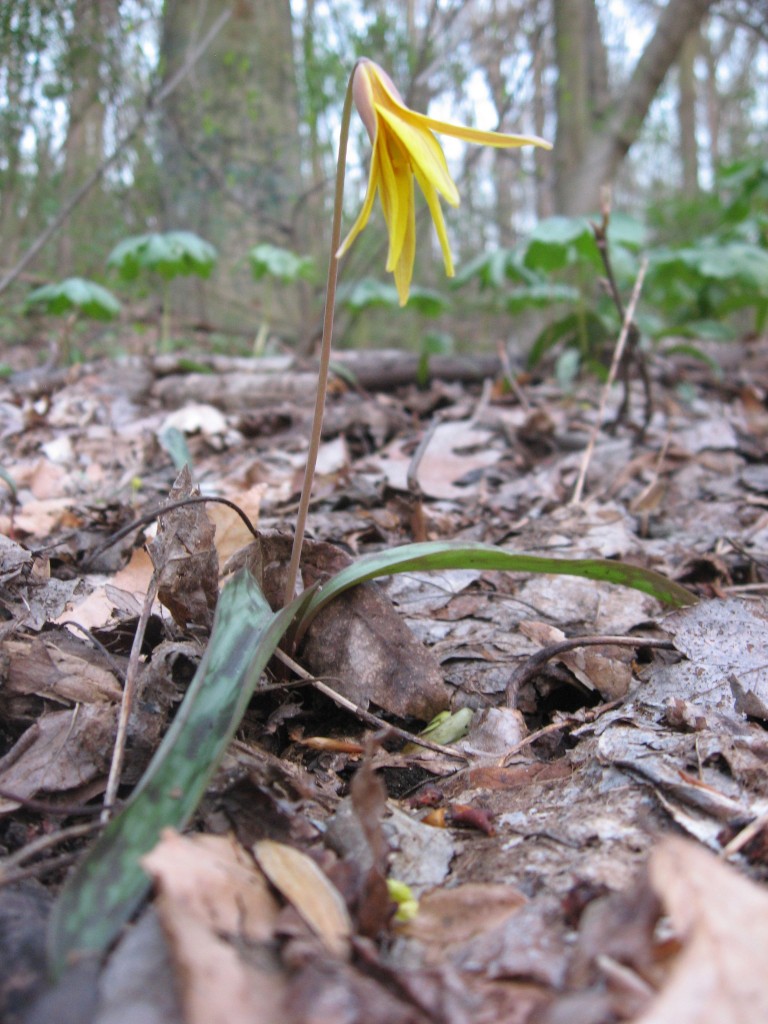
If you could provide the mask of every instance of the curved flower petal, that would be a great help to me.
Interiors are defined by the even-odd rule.
[[[476,144],[486,145],[498,148],[534,145],[551,150],[552,144],[537,136],[526,136],[476,129],[444,121],[421,114],[404,105],[401,99],[393,93],[387,81],[380,75],[376,75],[376,83],[386,94],[389,101],[399,116],[414,128],[421,131],[427,130],[449,135]]]
[[[380,172],[377,159],[373,158],[371,164],[367,189],[362,208],[355,222],[337,251],[337,257],[341,257],[350,247],[354,241],[367,224],[373,207],[376,193],[379,187]]]
[[[453,277],[455,273],[444,217],[436,190],[428,180],[423,176],[418,168],[414,167],[414,174],[424,195],[428,205],[441,247],[443,257],[446,276]]]
[[[404,306],[408,301],[410,286],[412,280],[415,258],[416,244],[415,207],[413,191],[413,179],[409,176],[407,180],[407,185],[409,192],[408,215],[403,245],[397,263],[394,268],[394,278],[398,293],[400,306]]]
[[[452,179],[442,150],[431,132],[417,131],[402,118],[377,104],[376,109],[377,113],[401,142],[404,148],[411,158],[419,167],[422,173],[446,199],[452,206],[458,206],[460,201],[457,189]]]
[[[551,148],[549,143],[535,136],[513,135],[479,130],[457,125],[414,112],[404,104],[396,87],[387,74],[370,60],[363,60],[355,68],[352,95],[373,143],[373,153],[367,191],[361,212],[338,252],[339,257],[345,252],[368,222],[376,193],[380,195],[389,240],[386,269],[393,272],[401,306],[407,302],[413,272],[416,246],[415,222],[414,177],[424,195],[440,242],[446,274],[453,277],[454,269],[445,222],[440,202],[440,195],[451,205],[459,206],[460,198],[442,150],[433,132],[439,132],[471,142],[496,147],[514,147],[529,145]]]

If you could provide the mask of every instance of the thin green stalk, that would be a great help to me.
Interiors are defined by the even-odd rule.
[[[337,255],[341,239],[341,224],[347,149],[352,107],[352,85],[358,62],[356,62],[349,79],[344,103],[340,130],[329,263],[327,279],[324,316],[315,406],[304,477],[297,516],[293,545],[284,594],[284,606],[292,600],[295,592],[317,458],[320,444],[327,389],[328,376],[331,353],[337,279],[339,261]]]
[[[170,281],[164,277],[161,290],[162,298],[161,323],[160,352],[165,353],[170,350]]]

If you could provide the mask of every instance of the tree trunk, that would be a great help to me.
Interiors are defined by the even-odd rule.
[[[556,174],[556,205],[561,212],[569,211],[573,169],[581,166],[587,157],[593,125],[593,120],[589,107],[589,52],[588,27],[593,21],[589,17],[589,6],[594,4],[594,0],[554,0],[555,51],[558,74],[556,93],[557,129],[554,159]]]
[[[290,0],[207,0],[203,5],[186,0],[165,0],[160,53],[167,78],[183,63],[188,49],[197,42],[225,8],[234,11],[211,48],[203,54],[187,84],[171,96],[164,109],[160,144],[163,163],[165,228],[194,230],[219,248],[222,273],[218,275],[222,313],[257,320],[242,297],[257,292],[242,266],[247,249],[262,241],[292,248],[301,244],[295,237],[294,212],[301,189],[301,159]],[[198,287],[187,297],[196,303],[198,317],[207,313],[200,303],[205,291]]]
[[[620,96],[614,98],[613,105],[605,118],[590,109],[583,96],[588,94],[588,48],[584,33],[587,5],[595,0],[554,0],[556,47],[560,81],[558,96],[558,149],[562,146],[556,164],[556,200],[559,213],[576,215],[594,211],[598,207],[601,187],[611,184],[620,165],[639,134],[651,103],[668,71],[678,57],[686,35],[699,26],[715,0],[669,0],[660,15],[655,29]]]
[[[698,144],[696,134],[696,101],[697,97],[695,65],[699,50],[699,31],[695,30],[688,33],[683,42],[679,60],[679,73],[678,122],[680,135],[680,152],[682,167],[682,192],[688,198],[696,197],[699,189],[699,173]]]
[[[68,101],[68,123],[64,151],[64,167],[61,184],[61,196],[67,200],[100,164],[104,153],[105,108],[102,93],[107,62],[106,43],[109,30],[117,16],[115,0],[96,4],[89,0],[76,0],[74,7],[74,24],[67,51],[67,68],[71,83]],[[99,219],[98,212],[103,192],[100,184],[94,187],[69,220],[68,229],[60,234],[57,253],[59,273],[62,277],[76,273],[86,274],[103,265],[103,252],[91,246],[99,244],[98,234],[93,231],[93,223]]]

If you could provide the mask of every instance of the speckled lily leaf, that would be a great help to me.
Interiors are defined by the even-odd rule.
[[[444,541],[409,544],[359,558],[334,576],[315,593],[299,623],[299,636],[303,633],[314,616],[336,596],[351,587],[363,582],[394,573],[454,569],[506,570],[519,572],[577,576],[627,586],[647,593],[665,603],[678,607],[693,604],[697,601],[691,592],[656,572],[616,561],[600,559],[561,559],[518,554],[487,544]]]
[[[145,897],[151,881],[139,865],[140,858],[155,846],[164,827],[180,829],[189,821],[242,718],[262,672],[296,613],[301,611],[313,595],[310,589],[279,613],[273,613],[249,571],[242,569],[223,591],[219,601],[209,646],[172,724],[126,807],[112,820],[67,881],[55,905],[49,927],[49,965],[54,974],[60,973],[74,957],[87,952],[98,953],[106,949]]]

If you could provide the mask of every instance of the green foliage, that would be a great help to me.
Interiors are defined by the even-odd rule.
[[[187,231],[170,231],[163,233],[149,233],[127,238],[116,245],[107,260],[107,265],[116,268],[125,280],[133,281],[145,271],[155,272],[162,280],[162,311],[160,337],[160,349],[166,351],[170,346],[170,283],[175,277],[194,275],[207,279],[218,260],[217,251],[212,245],[195,234]]]
[[[611,266],[619,291],[626,297],[636,278],[642,256],[649,262],[636,319],[642,334],[659,345],[667,339],[691,338],[687,351],[695,351],[694,340],[729,340],[748,327],[759,333],[768,325],[768,161],[757,159],[731,165],[719,174],[714,195],[704,195],[696,202],[667,203],[649,212],[647,225],[621,212],[612,213],[607,234]],[[495,305],[515,315],[534,310],[550,310],[553,319],[540,331],[529,352],[529,365],[536,366],[547,352],[576,352],[557,364],[558,378],[565,384],[581,366],[600,372],[621,325],[616,305],[599,282],[605,271],[590,219],[555,216],[538,223],[528,239],[512,248],[484,254],[466,266],[456,278],[457,288],[476,281],[481,291],[491,292]]]
[[[217,252],[213,246],[192,232],[184,231],[171,231],[164,233],[151,233],[129,237],[116,245],[107,260],[107,265],[116,268],[126,280],[134,280],[145,270],[154,271],[167,281],[179,276],[196,275],[207,279],[217,261]]]
[[[83,317],[101,320],[109,320],[119,315],[121,308],[120,303],[109,290],[92,281],[77,277],[73,277],[37,288],[27,296],[25,306],[27,310],[35,309],[51,315],[66,315],[74,312]]]
[[[454,339],[452,335],[442,331],[431,331],[421,336],[419,343],[419,359],[416,377],[418,387],[423,389],[428,386],[430,373],[430,358],[434,355],[446,355],[454,352]]]
[[[307,605],[313,591],[308,590],[282,611],[273,613],[251,574],[242,569],[221,594],[210,643],[173,722],[126,806],[110,821],[62,889],[51,916],[48,938],[51,973],[60,974],[75,953],[104,952],[145,896],[151,883],[139,860],[155,846],[164,827],[182,828],[190,819],[239,724],[266,665],[297,612]]]
[[[398,294],[395,285],[372,278],[364,278],[347,287],[339,289],[340,304],[352,313],[360,313],[366,310],[378,308],[396,310],[400,308]],[[413,310],[424,316],[435,318],[446,312],[450,307],[449,300],[442,294],[433,290],[417,286],[411,286],[407,308]]]
[[[309,589],[278,613],[272,611],[251,573],[240,569],[221,595],[208,648],[173,722],[128,803],[99,836],[61,890],[50,919],[48,937],[50,969],[55,976],[80,954],[104,952],[137,908],[149,889],[149,879],[141,867],[140,859],[154,847],[165,827],[182,828],[190,820],[242,719],[263,671],[286,632],[295,627],[297,641],[320,610],[343,592],[366,581],[397,573],[462,568],[474,568],[574,575],[636,588],[677,607],[696,600],[687,590],[652,571],[614,561],[591,559],[578,561],[516,554],[487,544],[438,542],[407,545],[360,558],[335,575],[319,590]]]
[[[249,251],[248,255],[254,279],[258,281],[266,277],[272,277],[284,284],[292,284],[301,280],[310,281],[315,280],[316,274],[315,263],[311,257],[301,256],[289,250],[265,242],[254,247]]]

